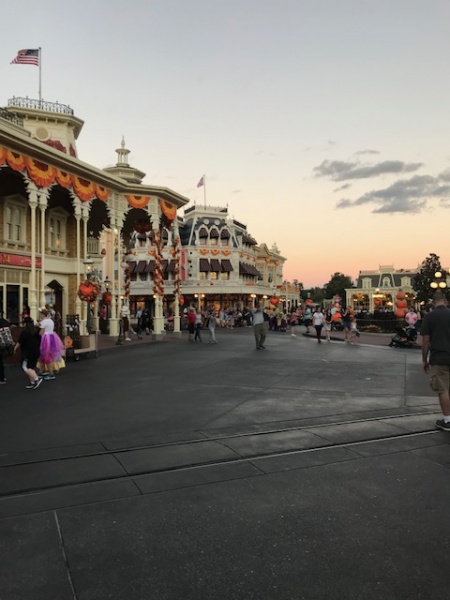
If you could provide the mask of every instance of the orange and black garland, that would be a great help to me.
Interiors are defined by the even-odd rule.
[[[153,293],[159,297],[164,297],[164,285],[162,267],[162,247],[163,243],[162,236],[162,228],[161,228],[155,232],[155,236],[154,241],[156,247],[155,258],[155,268],[153,274]]]
[[[171,251],[172,256],[173,254],[175,266],[174,271],[174,295],[179,298],[181,294],[181,290],[180,288],[181,284],[180,269],[180,238],[176,237],[173,242],[173,248]]]

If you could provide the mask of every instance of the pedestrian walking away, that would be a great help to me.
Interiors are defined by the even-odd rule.
[[[422,321],[421,331],[422,339],[422,352],[423,368],[425,372],[430,375],[430,386],[438,395],[443,418],[436,421],[436,427],[445,431],[450,431],[450,311],[447,305],[447,301],[443,292],[438,291],[433,294],[434,309],[425,315]]]
[[[252,316],[253,328],[256,346],[257,350],[265,348],[264,344],[266,337],[266,330],[263,310],[262,309],[260,303],[256,303],[255,307],[252,311]]]
[[[37,389],[43,380],[37,375],[36,370],[37,363],[39,359],[41,338],[39,331],[30,317],[24,317],[24,327],[15,346],[14,351],[17,352],[20,350],[21,358],[21,363],[22,369],[28,378],[28,385],[24,386],[28,389]]]
[[[195,331],[194,342],[202,342],[201,333],[202,326],[203,322],[203,317],[201,312],[199,308],[196,313],[195,326]]]
[[[189,333],[188,341],[190,342],[194,342],[195,325],[196,317],[195,309],[192,307],[190,307],[187,314],[188,331]]]
[[[64,347],[60,338],[54,331],[54,321],[50,318],[48,310],[44,308],[40,311],[43,318],[40,323],[40,332],[41,338],[39,363],[42,370],[46,373],[43,379],[50,380],[55,380],[55,373],[59,371],[64,365],[64,361],[63,357],[64,351]]]
[[[323,327],[324,319],[324,315],[322,311],[321,307],[317,307],[314,313],[313,314],[313,321],[316,332],[317,342],[321,344],[321,332]]]
[[[324,324],[324,329],[327,342],[330,342],[331,340],[330,336],[331,332],[332,322],[332,315],[330,310],[328,309],[326,312],[323,324]]]
[[[216,344],[217,342],[215,334],[216,325],[217,319],[216,320],[215,308],[214,310],[213,308],[209,310],[207,320],[207,325],[209,332],[209,338],[208,343],[211,344]]]
[[[0,384],[5,384],[6,382],[4,364],[3,360],[4,356],[9,356],[13,353],[14,347],[13,339],[11,333],[9,322],[3,317],[3,313],[0,313]]]

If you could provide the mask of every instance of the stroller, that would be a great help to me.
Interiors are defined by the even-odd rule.
[[[392,338],[389,347],[400,347],[404,348],[413,347],[417,339],[417,329],[413,326],[409,326],[405,328],[401,327],[397,327],[395,335]]]

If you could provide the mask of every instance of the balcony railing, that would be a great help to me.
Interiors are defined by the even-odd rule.
[[[0,117],[11,122],[12,123],[21,127],[23,127],[23,120],[20,116],[19,118],[15,113],[10,112],[4,108],[0,108]]]
[[[70,108],[70,106],[65,105],[58,102],[49,102],[42,100],[31,99],[27,97],[14,97],[8,100],[8,106],[40,110],[44,111],[57,113],[70,115],[74,115],[74,110]]]

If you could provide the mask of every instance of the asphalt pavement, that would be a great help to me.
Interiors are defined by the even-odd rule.
[[[440,409],[423,371],[418,350],[388,348],[389,337],[361,336],[359,346],[345,345],[339,337],[319,344],[311,337],[269,331],[264,350],[256,351],[251,328],[217,331],[218,343],[193,343],[168,333],[162,341],[153,341],[150,336],[118,346],[114,340],[101,339],[99,356],[70,362],[54,381],[44,381],[38,390],[27,390],[25,377],[18,366],[7,367],[7,384],[0,387],[0,600],[251,600],[449,599],[450,434],[433,429]]]

